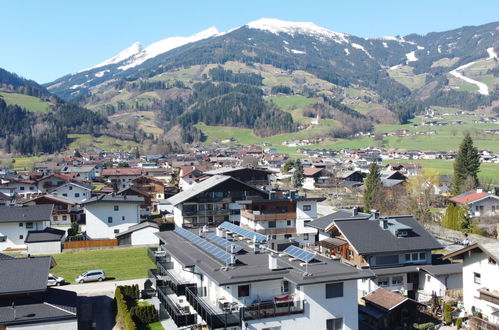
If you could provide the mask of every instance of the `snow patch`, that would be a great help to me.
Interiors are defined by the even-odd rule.
[[[439,45],[437,49],[438,53],[441,53],[441,46]]]
[[[386,37],[373,38],[369,38],[367,39],[378,40],[395,41],[401,43],[407,43],[412,45],[416,45],[416,43],[414,42],[405,40],[403,37],[385,36]]]
[[[295,54],[307,54],[305,53],[307,52],[298,50],[294,49],[291,49],[291,52]]]
[[[86,86],[83,84],[77,84],[75,85],[71,85],[73,86],[69,87],[69,89],[73,89],[72,90],[84,87]]]
[[[405,54],[407,59],[406,63],[417,61],[418,59],[415,55],[415,51],[411,51],[411,52]]]
[[[388,48],[388,46],[386,42],[382,42],[382,44],[384,48]]]
[[[363,51],[368,57],[372,59],[373,57],[367,52],[363,46],[355,43],[350,44],[355,48]]]
[[[346,55],[348,55],[346,56],[350,55],[350,53],[349,49],[345,48],[344,50]]]
[[[308,35],[317,38],[322,41],[332,40],[338,43],[348,43],[347,34],[339,33],[320,27],[313,23],[309,22],[294,22],[284,21],[276,19],[264,18],[251,22],[246,25],[248,28],[266,31],[277,35],[280,33],[285,33],[293,36],[296,34]]]
[[[138,42],[136,42],[126,49],[122,51],[115,56],[96,65],[90,68],[80,71],[81,72],[82,72],[112,64],[116,64],[131,57],[132,56],[142,51],[142,45]]]
[[[107,69],[108,70],[104,70],[99,72],[95,74],[95,78],[96,77],[100,78],[104,76],[105,72],[106,73],[111,71]]]
[[[422,46],[419,46],[418,44],[417,49],[419,50],[423,50],[426,49]]]
[[[489,59],[498,58],[498,56],[496,52],[495,52],[493,47],[491,47],[487,49],[487,53],[489,54]]]
[[[469,63],[468,63],[457,68],[451,71],[450,70],[450,74],[457,78],[458,78],[467,82],[471,84],[473,84],[479,87],[479,93],[483,95],[489,95],[489,93],[488,86],[484,83],[477,81],[465,76],[462,73],[458,72],[476,63],[478,61],[474,61]]]
[[[288,44],[290,43],[285,40],[283,40],[283,43],[287,45],[290,45]]]
[[[214,36],[221,35],[215,27],[211,27],[207,29],[196,34],[192,36],[186,37],[173,37],[164,39],[160,41],[154,43],[148,46],[128,59],[125,65],[119,67],[120,70],[126,70],[141,64],[147,60],[155,57],[161,54],[184,45],[201,40],[209,38]]]

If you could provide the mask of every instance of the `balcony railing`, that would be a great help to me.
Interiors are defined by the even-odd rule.
[[[242,215],[240,216],[255,221],[264,221],[285,220],[292,220],[296,219],[296,212],[277,213],[255,214],[250,210],[241,210],[240,214]]]
[[[209,216],[222,215],[226,215],[230,214],[230,210],[228,209],[217,209],[213,210],[183,210],[182,213],[183,216]]]
[[[158,269],[160,270],[160,274],[163,276],[164,282],[177,296],[185,295],[185,291],[187,287],[191,286],[195,286],[195,283],[192,283],[185,281],[180,280],[173,272],[172,269],[174,267],[166,268],[171,265],[160,265],[158,262]]]
[[[288,234],[296,234],[296,228],[292,227],[284,228],[278,228],[258,229],[254,229],[244,225],[241,225],[242,228],[248,229],[264,235],[269,235]]]
[[[479,299],[484,300],[499,306],[499,293],[491,291],[485,288],[483,288],[478,290],[479,292]]]
[[[180,306],[172,300],[169,296],[175,293],[168,287],[158,287],[158,297],[160,301],[162,306],[167,312],[178,327],[188,326],[189,325],[196,324],[196,314],[192,314],[185,309]]]
[[[206,323],[209,329],[213,329],[220,328],[224,328],[232,326],[239,326],[241,323],[241,311],[233,312],[219,313],[217,311],[201,298],[202,289],[195,287],[188,287],[185,291],[185,295],[187,299],[191,306],[195,309],[198,314]]]
[[[241,315],[243,320],[254,320],[268,318],[273,318],[277,317],[304,313],[304,300],[290,300],[288,301],[274,301],[262,302],[256,305],[241,308]]]
[[[147,251],[149,258],[155,263],[156,263],[161,260],[165,260],[168,258],[166,252],[158,248],[148,248]]]

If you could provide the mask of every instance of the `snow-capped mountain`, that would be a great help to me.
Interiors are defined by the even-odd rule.
[[[107,60],[106,60],[99,64],[87,69],[80,71],[81,72],[82,72],[98,68],[105,66],[119,63],[129,58],[142,52],[143,52],[143,48],[141,44],[138,42],[136,42],[126,49],[122,51],[115,56]]]
[[[263,18],[246,24],[248,28],[271,32],[274,34],[285,33],[293,36],[297,34],[307,35],[322,40],[333,40],[339,43],[348,43],[347,34],[335,32],[321,27],[311,22],[293,22],[267,18]]]

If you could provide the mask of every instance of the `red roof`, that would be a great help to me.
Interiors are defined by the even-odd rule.
[[[473,191],[466,192],[457,196],[450,198],[449,200],[456,203],[463,204],[467,204],[483,198],[484,197],[488,196],[489,194],[485,192],[478,192],[475,190],[471,190]]]
[[[102,172],[102,176],[132,176],[136,175],[139,176],[143,173],[141,168],[111,168],[109,169],[103,169]]]

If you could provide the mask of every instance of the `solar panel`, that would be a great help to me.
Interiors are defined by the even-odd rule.
[[[316,255],[316,253],[312,253],[292,245],[289,245],[283,252],[289,255],[290,256],[300,259],[302,261],[307,263],[311,261]]]
[[[255,232],[250,230],[245,229],[239,226],[233,224],[229,222],[226,221],[221,224],[220,224],[218,228],[226,229],[227,230],[247,238],[252,240],[255,238],[257,243],[262,243],[267,241],[267,237],[264,235]]]
[[[232,251],[235,253],[237,253],[243,249],[243,247],[214,234],[209,234],[208,236],[207,234],[207,239],[222,247],[228,251]],[[231,250],[231,247],[233,247],[233,250]]]
[[[232,260],[231,254],[226,252],[220,248],[191,232],[183,228],[176,227],[174,231],[186,239],[190,241],[204,251],[210,254],[225,263],[230,264]]]

